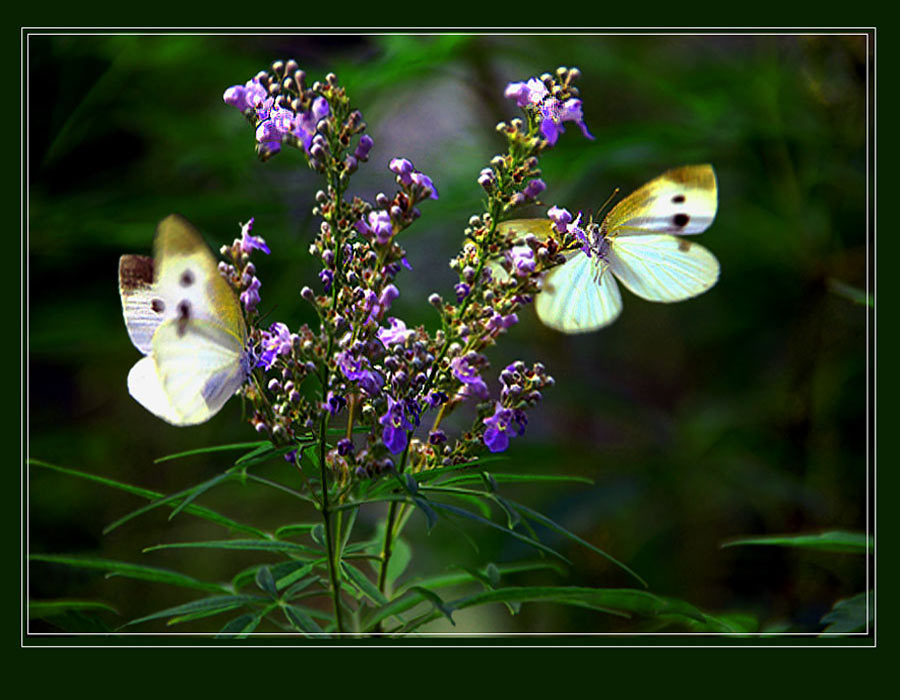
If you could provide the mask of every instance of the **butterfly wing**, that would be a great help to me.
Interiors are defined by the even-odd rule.
[[[623,237],[633,235],[661,233],[684,235],[701,233],[713,222],[717,209],[717,186],[715,174],[711,164],[683,166],[669,171],[649,182],[621,201],[610,211],[604,221],[604,227],[609,237]]]
[[[227,329],[217,324],[196,319],[185,323],[177,319],[160,325],[153,337],[151,356],[141,359],[129,373],[128,385],[130,394],[148,410],[169,423],[180,426],[192,425],[204,422],[216,414],[246,380],[247,370],[243,341]]]
[[[119,262],[119,288],[125,324],[133,344],[145,355],[150,353],[153,334],[162,322],[167,320],[165,302],[157,291],[154,279],[154,261],[150,257],[135,255],[123,255]],[[174,318],[174,305],[170,311],[168,318]]]
[[[174,214],[169,216],[160,223],[154,243],[154,256],[156,267],[156,288],[162,295],[167,308],[172,307],[174,317],[209,321],[219,324],[243,339],[247,334],[238,299],[226,280],[219,273],[216,260],[196,229],[181,216]]]
[[[616,319],[622,308],[621,296],[617,284],[605,265],[579,251],[564,264],[551,270],[545,278],[542,291],[536,296],[535,305],[538,317],[546,325],[564,333],[579,333],[592,331],[607,325]]]
[[[719,264],[715,256],[702,246],[687,239],[665,234],[615,237],[611,242],[608,260],[611,270],[631,292],[649,301],[664,302],[676,302],[696,296],[706,291],[716,284],[719,274]]]

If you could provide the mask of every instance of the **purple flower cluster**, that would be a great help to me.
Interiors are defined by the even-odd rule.
[[[520,108],[534,110],[538,116],[540,133],[551,146],[555,144],[560,134],[564,132],[563,122],[572,121],[579,127],[586,138],[593,139],[584,122],[581,100],[572,96],[565,100],[550,92],[544,80],[532,77],[528,81],[509,83],[505,90],[505,97],[515,100]]]

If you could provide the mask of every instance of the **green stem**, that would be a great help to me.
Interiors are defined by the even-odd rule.
[[[337,557],[337,549],[332,530],[332,513],[329,507],[326,459],[326,437],[328,420],[327,412],[322,419],[322,428],[320,438],[320,463],[322,490],[321,510],[324,523],[327,564],[332,591],[332,596],[336,627],[338,632],[344,632],[340,597],[339,572]]]

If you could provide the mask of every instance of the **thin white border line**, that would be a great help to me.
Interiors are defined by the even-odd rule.
[[[585,633],[465,633],[411,633],[400,636],[385,633],[368,636],[389,637],[396,639],[411,639],[422,637],[504,638],[509,637],[563,637],[576,636],[599,637],[611,636],[622,637],[639,636],[643,637],[674,636],[695,638],[704,636],[753,638],[800,637],[831,638],[864,637],[869,635],[870,631],[868,622],[870,578],[868,535],[869,531],[870,495],[869,471],[870,446],[876,445],[875,434],[870,441],[869,426],[875,431],[875,422],[870,420],[870,404],[870,385],[869,337],[870,325],[869,311],[867,307],[866,320],[866,419],[866,502],[867,562],[865,571],[867,620],[865,632],[853,633],[794,633],[790,632],[758,633],[606,633],[599,632]],[[769,31],[744,31],[722,32],[688,31],[632,32],[623,33],[610,31],[596,32],[577,32],[577,36],[821,36],[864,36],[866,47],[866,105],[865,109],[866,119],[865,159],[866,165],[866,289],[868,294],[870,286],[869,242],[872,238],[872,254],[877,254],[877,244],[870,221],[870,173],[875,177],[869,166],[869,150],[872,149],[872,167],[877,165],[874,142],[870,144],[870,99],[873,110],[877,103],[877,97],[871,90],[875,85],[870,86],[870,62],[874,49],[870,50],[870,36],[874,37],[877,28],[870,27],[860,31],[839,29],[818,34],[817,30],[830,28],[816,28],[810,31],[783,31],[779,28]],[[25,71],[20,74],[20,98],[24,103],[26,120],[20,125],[20,173],[23,166],[26,174],[24,186],[25,212],[23,217],[21,199],[23,191],[20,187],[20,222],[24,231],[24,246],[20,243],[21,260],[19,269],[27,271],[30,283],[30,259],[27,254],[30,241],[29,219],[30,209],[30,141],[24,140],[25,124],[30,122],[30,93],[27,89],[25,77],[30,71],[30,40],[32,36],[107,36],[128,35],[151,36],[172,36],[179,28],[163,28],[158,32],[135,30],[90,31],[86,32],[76,31],[80,28],[65,28],[75,31],[38,31],[43,28],[20,27],[20,53],[23,48],[23,39],[27,48],[25,52]],[[25,488],[22,492],[23,479],[20,474],[20,499],[25,505],[26,520],[20,524],[20,554],[25,570],[25,576],[20,578],[20,596],[27,604],[30,568],[27,564],[22,549],[22,542],[26,542],[26,549],[30,550],[30,534],[25,528],[25,522],[30,522],[30,492],[30,471],[25,466],[30,455],[30,441],[28,431],[28,410],[20,419],[20,449],[24,444],[25,458],[23,468]],[[335,36],[362,35],[378,35],[407,36],[431,28],[414,28],[410,31],[401,32],[391,31],[360,31],[329,27],[317,27],[294,31],[287,31],[277,28],[257,34],[245,31],[218,33],[191,28],[186,32],[176,32],[181,36],[202,36],[309,35],[320,29],[336,30]],[[23,331],[22,320],[24,319],[24,341],[26,349],[26,357],[22,359],[25,371],[20,375],[20,399],[24,401],[30,376],[30,309],[28,303],[28,287],[23,283],[20,292],[20,302],[25,301],[25,312],[20,320],[20,336]],[[170,633],[112,632],[108,633],[62,633],[68,637],[92,636],[137,637],[199,636],[208,637],[216,633],[192,633],[174,632]],[[492,32],[488,27],[485,36],[542,36],[573,35],[573,31],[503,32]],[[26,630],[24,605],[20,610],[20,629],[24,638],[60,637],[59,633],[34,633]],[[309,638],[301,634],[293,633],[248,633],[245,637],[280,637]],[[857,648],[857,645],[824,645],[820,647],[800,645],[796,647],[785,645],[774,645],[775,648]],[[469,28],[442,32],[432,32],[431,35],[480,35]],[[26,645],[20,641],[20,647],[35,648],[70,648],[65,645]],[[312,636],[360,637],[357,633],[312,634]],[[714,648],[773,648],[764,646],[723,645]],[[416,645],[410,648],[454,648],[454,645]],[[874,482],[873,486],[877,485],[877,476],[874,472],[875,466],[874,452],[871,456]],[[873,187],[871,207],[876,208],[877,193]],[[877,387],[871,385],[871,396],[873,401],[877,400]],[[877,333],[877,320],[873,309],[873,333]],[[584,648],[602,648],[615,645],[584,645]],[[229,646],[208,645],[212,648],[242,648],[234,645]],[[490,648],[521,648],[516,646],[490,645]],[[116,648],[127,645],[101,645],[96,648]],[[705,645],[687,645],[688,648],[711,648]],[[341,648],[341,645],[321,645],[321,648]],[[872,62],[873,82],[878,67]],[[184,648],[202,648],[207,645],[189,645]],[[877,635],[872,646],[862,648],[875,648],[877,644]],[[877,120],[877,113],[873,111],[871,120]],[[152,645],[136,645],[136,648],[147,648]],[[878,352],[873,343],[872,354]],[[391,648],[406,645],[387,645]],[[871,138],[876,139],[878,134],[873,133]],[[223,637],[223,642],[229,641],[229,637]],[[876,282],[873,269],[872,282]],[[565,648],[580,648],[580,646],[569,646]],[[633,648],[645,648],[642,644]],[[93,648],[93,646],[84,646],[78,648]],[[874,544],[874,522],[872,538]],[[871,566],[875,567],[874,556]],[[624,27],[611,29],[630,29]],[[23,165],[23,146],[25,155]],[[179,648],[175,644],[170,648]],[[25,590],[21,590],[24,582]]]

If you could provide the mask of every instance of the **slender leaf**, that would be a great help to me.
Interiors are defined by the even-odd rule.
[[[294,605],[284,605],[283,608],[285,615],[291,625],[301,631],[319,635],[323,634],[323,630],[302,607]]]
[[[458,507],[447,504],[432,501],[431,504],[435,509],[446,511],[462,517],[468,518],[487,526],[500,531],[514,538],[526,543],[535,548],[550,554],[570,564],[568,559],[551,548],[536,540],[504,527],[482,517]]]
[[[452,613],[455,609],[455,606],[448,604],[435,592],[420,586],[413,586],[410,591],[418,594],[433,605],[438,612],[443,615],[455,626],[455,622],[452,618]]]
[[[219,592],[227,592],[227,588],[219,584],[205,582],[177,572],[160,568],[96,558],[72,556],[32,554],[29,560],[61,564],[77,567],[102,570],[111,575],[151,581],[195,589]]]
[[[363,594],[379,606],[387,605],[388,601],[375,585],[357,568],[348,562],[342,561],[341,566],[347,576],[358,589]]]
[[[246,614],[232,620],[223,627],[217,636],[219,638],[244,638],[256,629],[266,613]]]
[[[257,448],[267,445],[272,445],[267,441],[259,441],[255,442],[250,442],[238,443],[207,447],[194,449],[157,458],[153,463],[159,463],[196,455],[216,452],[242,450],[250,448]]]
[[[612,556],[603,550],[595,546],[571,532],[546,516],[519,503],[507,500],[507,502],[515,507],[521,514],[570,539],[578,543],[603,557],[631,575],[645,587],[648,587],[647,582],[629,567]]]
[[[257,539],[237,539],[233,540],[202,541],[166,543],[144,548],[142,552],[147,552],[165,549],[191,548],[254,551],[271,551],[287,553],[298,557],[314,555],[318,556],[322,553],[314,548],[291,542]]]
[[[91,474],[70,468],[62,467],[37,460],[28,460],[31,465],[37,466],[98,483],[154,501],[164,498],[164,494]],[[185,512],[194,516],[202,518],[233,530],[245,532],[259,536],[266,536],[265,532],[249,525],[244,525],[202,506],[192,505],[185,508]]]
[[[842,553],[865,554],[874,548],[874,539],[862,533],[858,533],[842,531],[831,531],[817,534],[769,536],[759,537],[750,537],[731,540],[721,545],[723,547],[746,545],[765,545],[791,547],[819,550],[836,553]]]
[[[172,510],[168,519],[171,520],[194,500],[207,491],[217,485],[232,478],[232,474],[226,472],[215,477],[195,487],[186,498]]]
[[[561,475],[542,475],[493,473],[489,474],[496,483],[574,483],[594,484],[593,480],[585,477]],[[480,474],[463,474],[439,481],[440,485],[445,486],[479,482],[483,479]]]
[[[221,595],[207,597],[165,609],[131,621],[127,623],[126,627],[161,618],[180,618],[183,622],[187,616],[203,612],[207,616],[223,612],[247,605],[258,604],[266,600],[260,596],[240,595]],[[175,620],[170,620],[169,624],[175,624]]]
[[[107,611],[118,614],[116,609],[104,603],[90,601],[58,600],[56,601],[29,601],[28,610],[28,614],[29,618],[46,618],[66,613],[72,611],[82,611],[86,610]]]
[[[874,299],[864,291],[835,278],[829,278],[828,283],[829,289],[833,292],[858,304],[867,306],[874,307]]]
[[[276,539],[281,539],[299,534],[308,534],[318,523],[299,523],[297,524],[291,524],[280,527],[275,531],[274,535]]]

